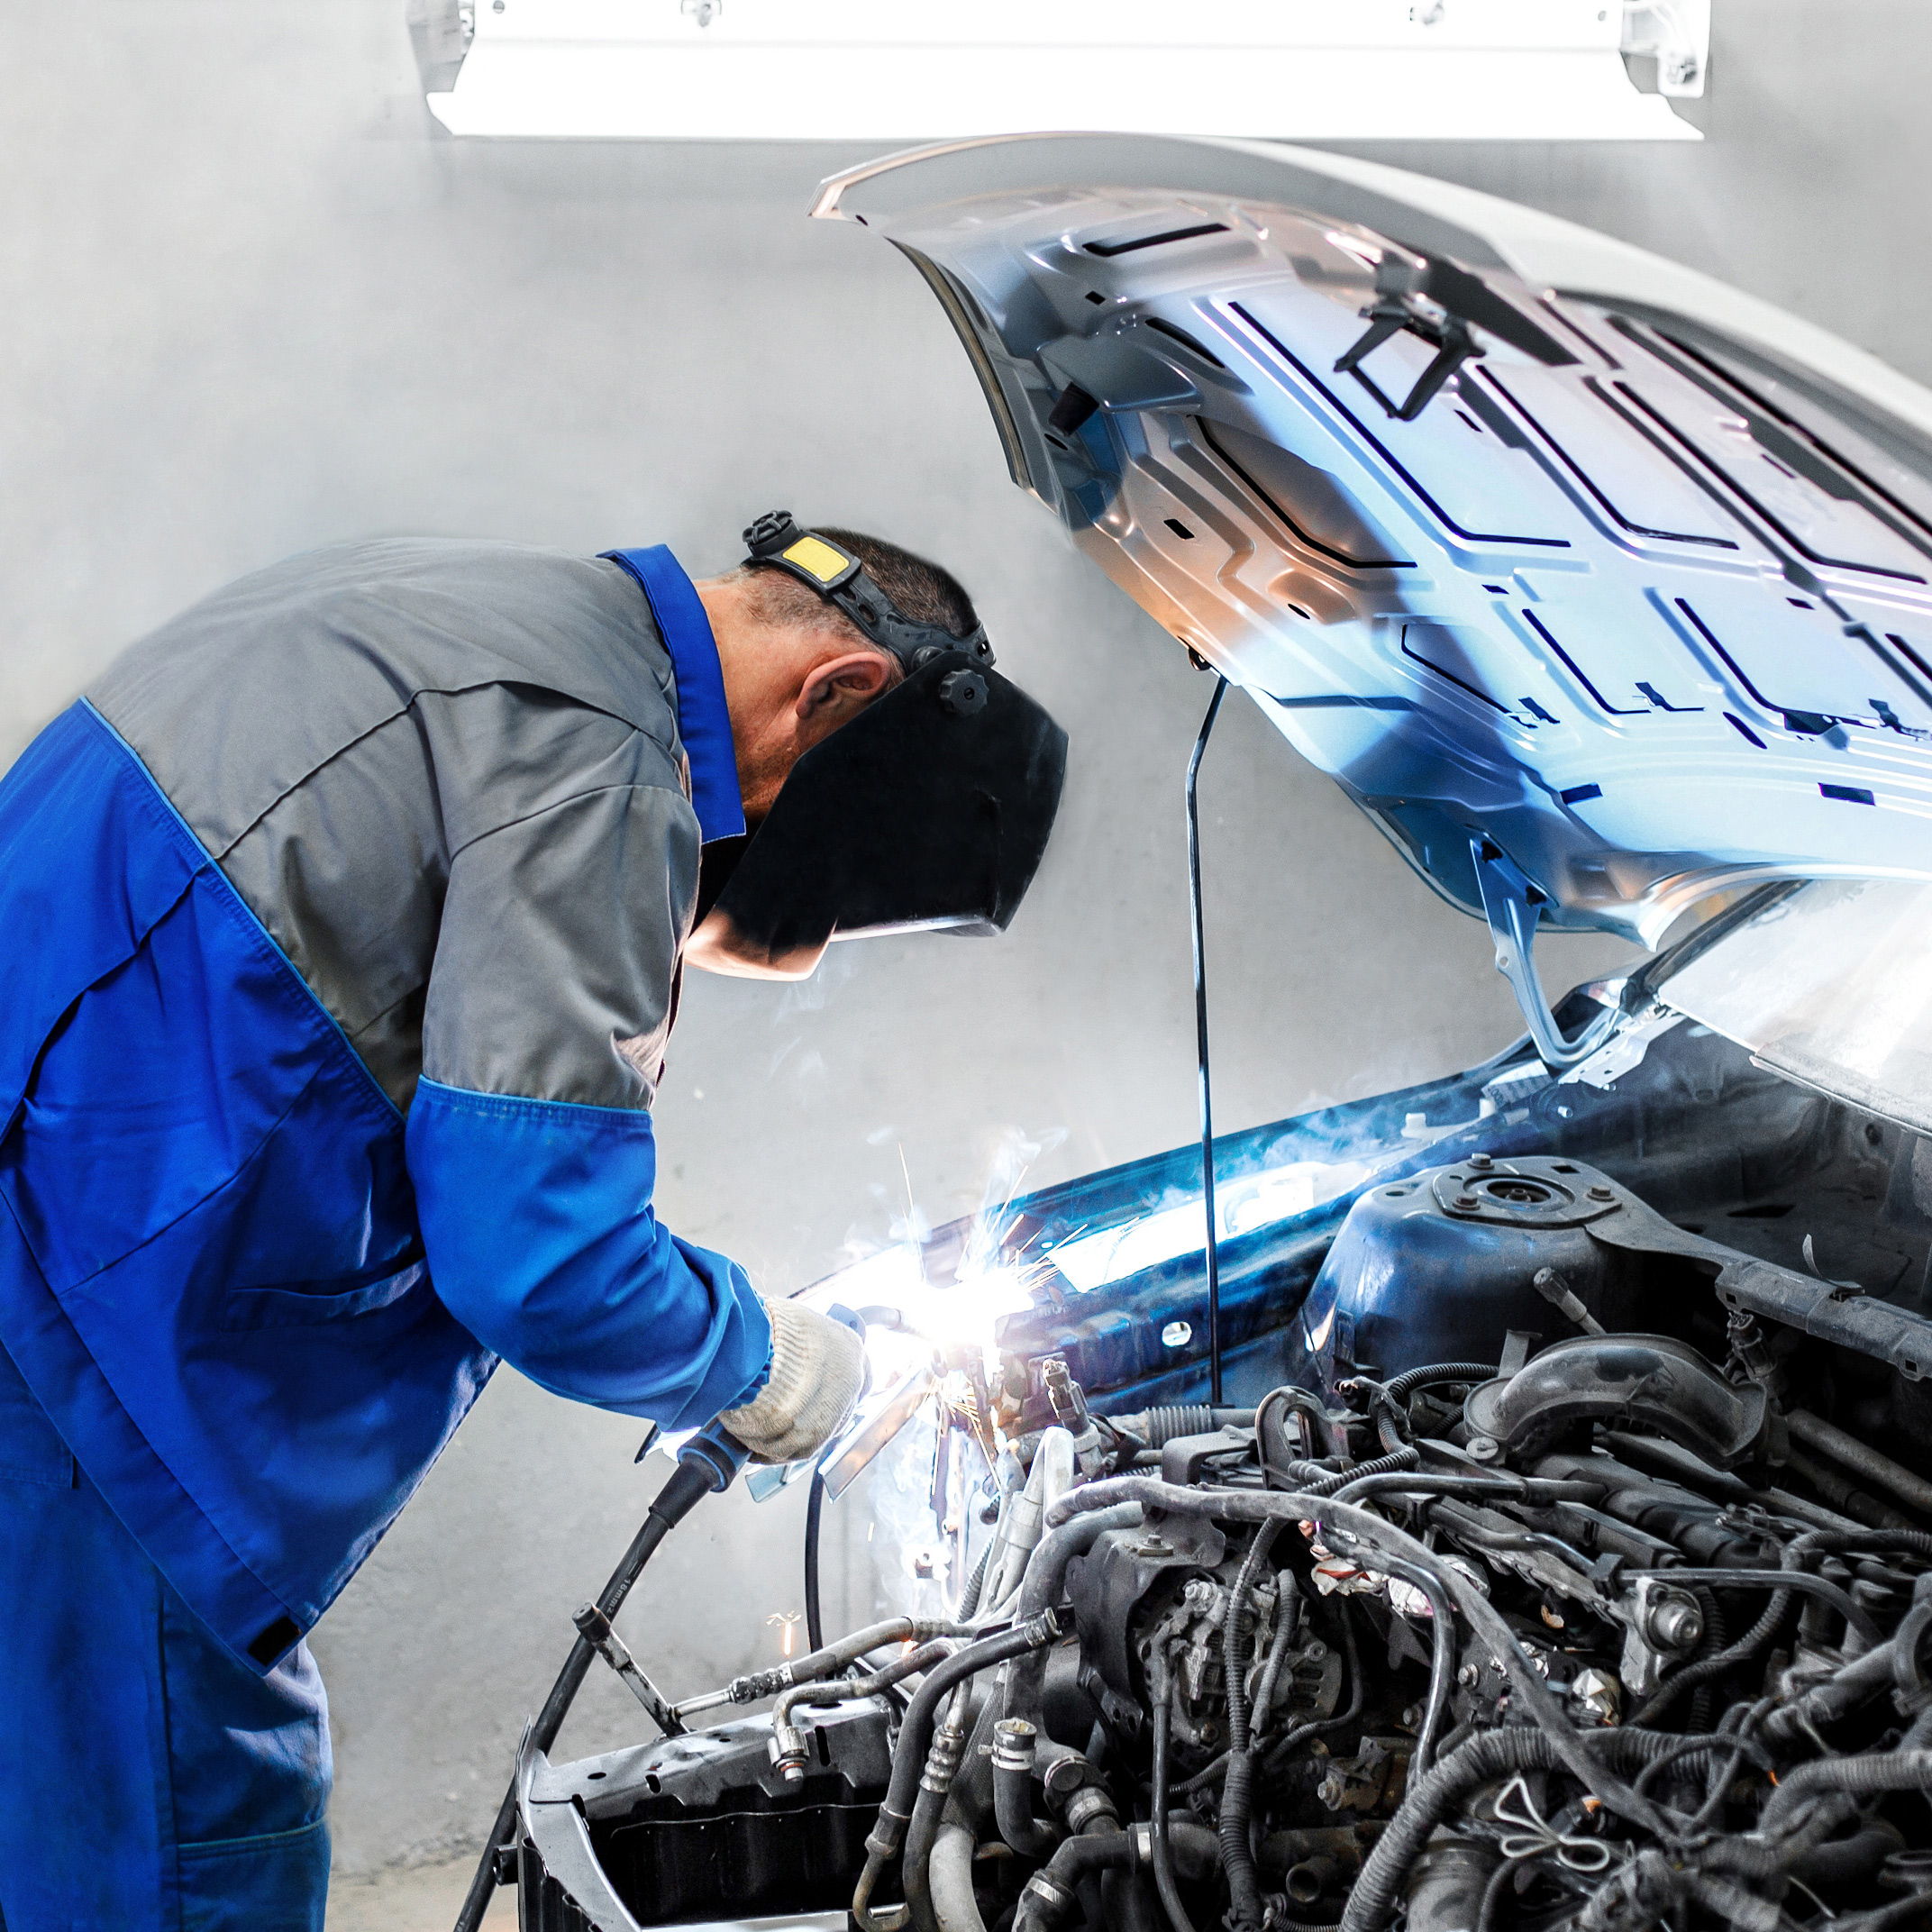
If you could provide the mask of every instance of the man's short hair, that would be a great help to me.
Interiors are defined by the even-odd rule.
[[[961,639],[976,629],[979,619],[972,602],[960,583],[943,567],[886,540],[838,526],[812,526],[858,558],[868,574],[906,617],[935,625]],[[784,569],[768,562],[743,565],[740,571],[752,580],[761,613],[768,622],[803,628],[821,627],[849,637],[863,649],[884,650],[851,623],[836,606]]]

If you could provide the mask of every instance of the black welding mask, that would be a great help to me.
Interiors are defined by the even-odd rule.
[[[751,948],[775,957],[820,948],[828,939],[935,928],[988,934],[1007,928],[1038,867],[1059,806],[1068,740],[1046,710],[992,668],[992,652],[980,626],[964,639],[903,615],[843,546],[777,512],[745,533],[752,560],[775,563],[816,589],[902,664],[904,680],[797,760],[759,830],[747,840],[714,903]]]

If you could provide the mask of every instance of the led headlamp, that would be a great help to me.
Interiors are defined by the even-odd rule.
[[[866,636],[895,657],[907,676],[939,654],[961,652],[976,666],[988,669],[996,660],[982,624],[962,637],[901,613],[852,553],[825,534],[800,527],[789,511],[776,511],[761,515],[743,533],[748,561],[781,568],[839,609]]]

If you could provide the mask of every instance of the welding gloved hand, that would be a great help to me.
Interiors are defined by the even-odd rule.
[[[866,1367],[863,1342],[852,1328],[793,1299],[766,1299],[765,1306],[772,1330],[771,1372],[752,1402],[722,1413],[717,1419],[761,1463],[781,1464],[810,1455],[837,1434],[850,1416],[861,1392]]]

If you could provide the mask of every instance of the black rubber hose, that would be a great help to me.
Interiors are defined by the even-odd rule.
[[[1758,1832],[1765,1836],[1782,1826],[1803,1801],[1826,1792],[1858,1798],[1894,1791],[1932,1789],[1932,1749],[1920,1748],[1848,1757],[1834,1756],[1802,1764],[1785,1773],[1759,1816]]]
[[[809,1487],[804,1533],[804,1600],[809,1649],[816,1651],[824,1647],[820,1590],[820,1535],[826,1488],[823,1472],[815,1469]]]
[[[1494,1379],[1499,1373],[1497,1365],[1469,1362],[1447,1362],[1414,1367],[1385,1383],[1386,1392],[1392,1400],[1403,1404],[1418,1390],[1435,1383],[1455,1381],[1478,1381]]]
[[[1139,1520],[1139,1507],[1122,1504],[1107,1510],[1082,1513],[1050,1530],[1034,1547],[1012,1611],[1016,1623],[1023,1623],[1058,1604],[1063,1590],[1067,1568],[1075,1555],[1082,1554],[1108,1528],[1129,1526]],[[1002,1716],[1024,1719],[1043,1731],[1043,1705],[1047,1659],[1044,1652],[1023,1657],[1007,1672]]]
[[[1897,1827],[1883,1819],[1875,1819],[1845,1838],[1827,1841],[1813,1846],[1791,1864],[1791,1876],[1812,1887],[1840,1888],[1869,1878],[1886,1856],[1905,1847],[1903,1836]]]
[[[1222,1860],[1232,1896],[1227,1920],[1231,1932],[1259,1932],[1262,1918],[1261,1888],[1249,1840],[1253,1763],[1246,1683],[1248,1663],[1242,1625],[1253,1583],[1280,1527],[1280,1518],[1259,1526],[1230,1592],[1223,1632],[1223,1671],[1229,1720],[1229,1763],[1222,1796],[1218,1824]]]
[[[1165,1654],[1157,1648],[1152,1660],[1152,1791],[1151,1851],[1157,1891],[1172,1932],[1196,1932],[1180,1896],[1174,1875],[1169,1833],[1168,1805],[1168,1762],[1171,1719],[1169,1669]]]
[[[1328,1718],[1309,1720],[1296,1727],[1270,1747],[1264,1761],[1271,1771],[1288,1760],[1296,1748],[1311,1738],[1348,1726],[1360,1717],[1365,1700],[1365,1682],[1354,1629],[1345,1598],[1337,1599],[1337,1612],[1351,1690],[1348,1704]]]
[[[1057,1622],[1049,1611],[1001,1634],[970,1644],[931,1671],[907,1710],[894,1754],[890,1783],[873,1833],[896,1851],[912,1814],[940,1700],[961,1681],[993,1665],[1025,1655],[1053,1642],[1061,1633]]]
[[[679,1462],[651,1505],[642,1526],[597,1600],[596,1607],[606,1619],[614,1618],[645,1565],[664,1538],[715,1485],[715,1473],[694,1459]],[[454,1926],[454,1932],[478,1932],[497,1882],[495,1868],[497,1850],[516,1844],[518,1825],[516,1783],[514,1774]],[[530,1732],[527,1745],[547,1753],[557,1736],[597,1653],[590,1642],[579,1634]]]
[[[1638,1728],[1654,1725],[1684,1690],[1706,1683],[1754,1655],[1773,1636],[1789,1610],[1792,1593],[1778,1590],[1759,1618],[1738,1640],[1715,1654],[1689,1664],[1666,1680],[1626,1722]]]
[[[1018,1741],[1006,1727],[1016,1724],[1031,1734],[1035,1728],[1023,1720],[1003,1719],[996,1729],[992,1763],[995,1818],[1002,1840],[1020,1857],[1044,1861],[1062,1842],[1062,1834],[1050,1822],[1035,1818],[1033,1809],[1033,1750],[1037,1735]],[[1025,1762],[1010,1754],[1023,1743]]]
[[[1302,1493],[1316,1496],[1329,1496],[1346,1485],[1367,1479],[1414,1469],[1421,1461],[1420,1453],[1412,1446],[1406,1446],[1344,1471],[1326,1471],[1310,1463],[1290,1463],[1286,1472],[1299,1484]]]
[[[1601,1759],[1586,1749],[1548,1684],[1532,1665],[1517,1636],[1475,1581],[1405,1532],[1357,1506],[1301,1491],[1196,1490],[1137,1476],[1089,1482],[1063,1494],[1048,1511],[1049,1521],[1064,1522],[1073,1515],[1130,1500],[1153,1509],[1237,1521],[1261,1521],[1271,1516],[1316,1520],[1331,1541],[1335,1534],[1372,1551],[1394,1554],[1435,1573],[1473,1634],[1503,1665],[1517,1708],[1537,1727],[1566,1769],[1610,1810],[1657,1836],[1668,1837],[1671,1827],[1654,1804],[1607,1770]],[[1723,1580],[1748,1572],[1719,1572]]]
[[[1041,1873],[1022,1891],[1011,1932],[1052,1932],[1078,1903],[1077,1890],[1083,1882],[1108,1870],[1131,1869],[1134,1862],[1132,1839],[1116,1822],[1107,1831],[1076,1836],[1061,1844]]]
[[[1453,1610],[1443,1585],[1430,1571],[1398,1558],[1380,1557],[1388,1572],[1423,1592],[1430,1603],[1432,1627],[1431,1676],[1425,1713],[1412,1756],[1408,1776],[1416,1779],[1426,1773],[1433,1759],[1435,1745],[1447,1708],[1455,1665],[1455,1634]],[[1390,1606],[1393,1616],[1401,1614]]]
[[[1409,1786],[1407,1798],[1371,1852],[1352,1891],[1340,1922],[1341,1932],[1380,1932],[1389,1920],[1409,1872],[1437,1827],[1481,1788],[1517,1772],[1568,1770],[1547,1735],[1527,1727],[1513,1727],[1481,1734],[1442,1760],[1423,1780]],[[1663,1734],[1621,1728],[1576,1734],[1584,1747],[1615,1771],[1635,1771],[1682,1741]]]

